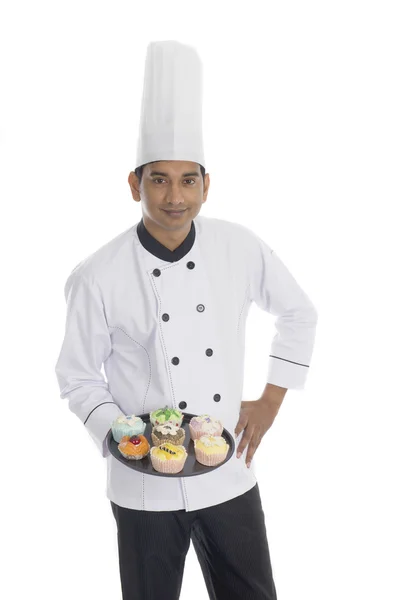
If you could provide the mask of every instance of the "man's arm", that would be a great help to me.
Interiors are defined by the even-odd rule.
[[[263,392],[260,398],[260,402],[273,404],[278,410],[282,403],[288,388],[285,388],[271,384],[272,383],[267,383]]]
[[[286,389],[304,389],[313,351],[318,317],[316,309],[306,294],[274,251],[259,237],[255,236],[256,243],[252,255],[253,265],[250,284],[251,296],[259,307],[277,317],[275,321],[276,334],[272,341],[269,358],[267,379],[267,385],[263,393],[263,397],[267,396],[273,398],[278,402],[283,400],[284,393],[275,387]],[[269,388],[268,384],[272,384],[275,388]]]
[[[102,365],[112,350],[108,327],[105,316],[100,291],[95,281],[90,277],[77,273],[75,269],[67,280],[64,291],[67,304],[67,313],[64,339],[55,369],[62,398],[69,397],[69,409],[75,413],[87,429],[104,458],[110,454],[106,444],[106,437],[113,420],[123,413],[111,396],[101,370]]]

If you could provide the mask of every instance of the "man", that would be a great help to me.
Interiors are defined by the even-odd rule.
[[[192,539],[211,599],[272,600],[276,597],[259,488],[251,463],[255,450],[273,422],[288,388],[304,389],[314,343],[317,318],[315,307],[271,248],[246,227],[229,221],[199,215],[208,194],[211,177],[206,173],[201,134],[201,64],[193,49],[175,41],[152,42],[147,52],[141,124],[135,170],[128,177],[132,197],[142,208],[142,219],[81,262],[71,273],[64,288],[68,306],[66,332],[56,368],[62,398],[69,397],[69,406],[85,426],[107,462],[107,493],[118,528],[119,560],[123,600],[136,598],[174,600],[179,598],[186,554]],[[166,405],[194,414],[209,414],[221,420],[225,428],[237,437],[234,456],[217,468],[197,476],[181,477],[155,476],[130,469],[110,453],[106,440],[112,421],[120,415],[147,413]],[[242,402],[245,324],[248,311],[252,302],[275,316],[277,333],[272,342],[266,386],[259,399]],[[103,364],[107,381],[100,372]]]

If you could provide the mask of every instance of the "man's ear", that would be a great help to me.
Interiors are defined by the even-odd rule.
[[[136,174],[132,171],[131,170],[128,177],[128,181],[133,199],[138,202],[140,201],[140,194],[139,187],[140,189],[139,180]]]
[[[208,192],[210,183],[210,178],[208,173],[205,174],[204,183],[203,202],[204,203],[207,199]]]

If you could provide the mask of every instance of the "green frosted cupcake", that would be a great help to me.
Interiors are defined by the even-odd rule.
[[[161,408],[154,411],[150,412],[150,421],[154,428],[154,426],[166,423],[168,421],[176,424],[180,427],[182,423],[184,414],[180,410],[171,408],[170,409],[167,405],[163,408]]]

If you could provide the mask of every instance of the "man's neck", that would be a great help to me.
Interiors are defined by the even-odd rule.
[[[143,219],[144,225],[147,230],[154,238],[171,251],[173,251],[185,240],[188,235],[190,231],[192,222],[187,225],[184,230],[182,229],[177,230],[173,231],[168,231],[158,226],[151,221],[148,221],[146,217],[143,214]]]

